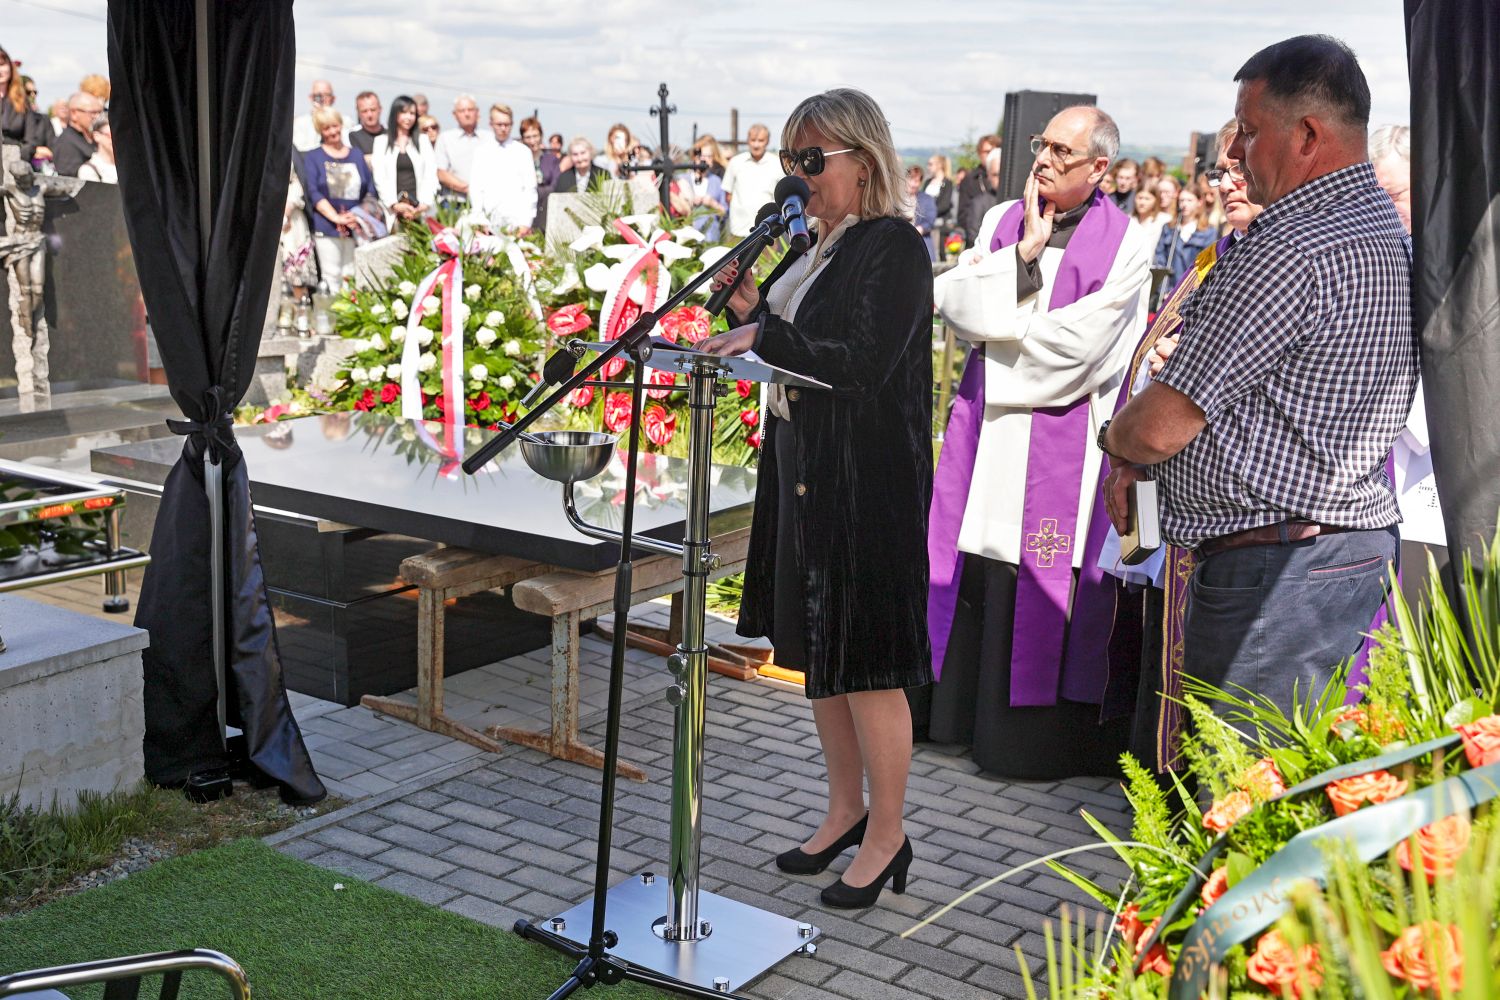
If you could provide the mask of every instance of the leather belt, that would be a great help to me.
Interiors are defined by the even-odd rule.
[[[1196,553],[1199,558],[1205,558],[1230,550],[1258,545],[1287,544],[1298,542],[1320,535],[1334,534],[1354,530],[1347,527],[1292,520],[1233,533],[1210,539],[1198,546]]]

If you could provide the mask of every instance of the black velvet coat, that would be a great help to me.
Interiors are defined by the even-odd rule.
[[[739,633],[748,636],[770,635],[775,618],[776,540],[780,519],[792,516],[806,602],[807,695],[812,699],[857,691],[908,687],[931,682],[927,610],[927,518],[933,479],[931,421],[933,378],[931,356],[933,301],[931,266],[923,238],[905,221],[882,217],[850,226],[804,296],[794,324],[767,311],[763,300],[753,319],[761,325],[756,351],[769,363],[827,382],[833,389],[789,392],[790,422],[768,415],[764,431]],[[794,511],[779,510],[778,477],[790,473],[805,488]],[[778,470],[776,436],[794,434],[798,469]],[[784,274],[795,258],[788,254],[762,288],[762,292]]]

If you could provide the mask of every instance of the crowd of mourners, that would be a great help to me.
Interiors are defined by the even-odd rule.
[[[19,147],[19,158],[31,162],[33,167],[44,173],[113,183],[116,179],[113,144],[107,108],[110,95],[110,81],[95,73],[84,77],[73,95],[54,101],[44,115],[39,109],[37,83],[19,71],[21,63],[0,47],[0,137],[5,145]]]
[[[657,186],[658,153],[637,138],[625,124],[611,125],[600,148],[584,135],[548,134],[536,114],[519,118],[505,102],[491,103],[482,126],[480,102],[468,94],[457,97],[451,109],[452,126],[444,128],[422,93],[396,96],[387,108],[373,90],[357,94],[352,122],[338,109],[332,83],[321,79],[311,84],[309,111],[293,121],[294,162],[287,211],[288,243],[311,241],[322,280],[334,286],[350,269],[356,244],[381,235],[399,221],[422,218],[445,206],[485,217],[492,228],[522,235],[545,231],[549,195],[596,192],[615,180]],[[709,241],[749,234],[757,209],[769,199],[783,171],[770,151],[770,129],[759,123],[749,127],[744,150],[730,157],[711,134],[698,134],[686,154],[689,167],[673,169],[669,190],[672,214],[693,219]],[[674,150],[668,159],[678,164],[683,154]]]

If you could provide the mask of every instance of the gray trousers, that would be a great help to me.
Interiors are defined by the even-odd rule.
[[[1192,576],[1185,616],[1184,672],[1244,699],[1246,690],[1271,699],[1291,717],[1294,686],[1299,703],[1326,685],[1336,664],[1357,652],[1386,593],[1389,563],[1397,557],[1397,531],[1393,528],[1314,536],[1299,542],[1250,546],[1219,553],[1200,561]],[[1216,702],[1215,709],[1223,714],[1225,706]]]

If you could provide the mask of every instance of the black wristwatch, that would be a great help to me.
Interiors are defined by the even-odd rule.
[[[1111,423],[1112,418],[1105,420],[1100,426],[1096,436],[1096,445],[1101,452],[1111,457],[1116,457],[1106,446],[1105,442],[1108,429]]]

